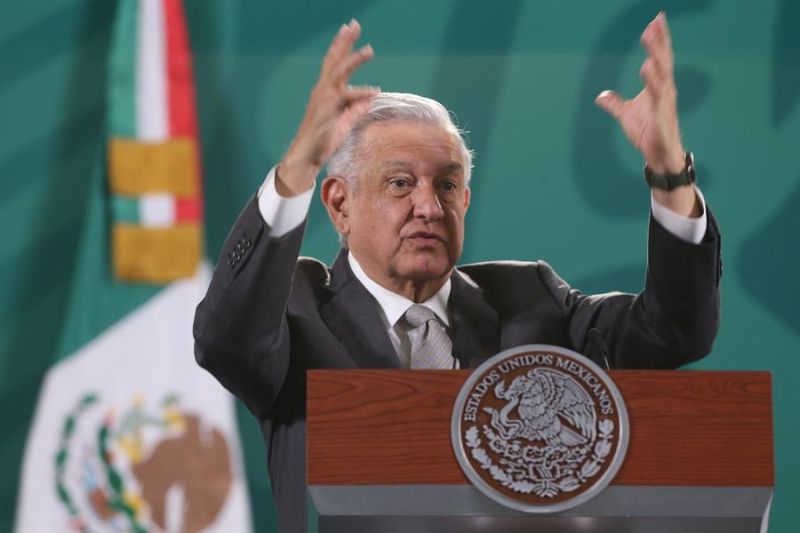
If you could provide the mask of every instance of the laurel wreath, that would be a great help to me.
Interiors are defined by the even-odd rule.
[[[465,439],[473,459],[478,462],[481,468],[488,471],[493,479],[498,482],[504,487],[518,493],[527,494],[534,493],[540,497],[553,498],[561,492],[570,492],[576,490],[589,479],[598,473],[601,467],[612,448],[612,439],[614,428],[614,423],[607,419],[601,421],[598,425],[599,437],[593,448],[592,456],[581,467],[579,472],[575,475],[569,475],[557,481],[549,480],[540,480],[535,483],[525,480],[516,480],[506,471],[499,466],[493,463],[487,452],[481,445],[478,427],[472,425],[465,433]]]
[[[59,444],[54,458],[55,468],[55,486],[58,499],[66,509],[70,518],[78,529],[84,533],[88,531],[82,516],[73,498],[64,481],[69,458],[69,444],[75,432],[78,420],[85,410],[96,403],[98,399],[97,394],[89,393],[79,399],[76,405],[68,414],[64,421],[59,440]]]
[[[68,414],[63,424],[58,447],[55,457],[55,484],[58,499],[66,509],[74,527],[84,533],[88,533],[87,524],[65,482],[65,477],[70,457],[69,444],[75,433],[79,419],[87,409],[98,402],[98,395],[94,393],[86,393]],[[113,437],[111,422],[107,419],[100,427],[97,433],[98,454],[108,483],[109,494],[106,503],[110,508],[122,513],[128,520],[130,531],[137,533],[147,533],[147,528],[137,521],[135,509],[124,499],[125,489],[124,478],[114,465],[112,452],[108,441]],[[166,427],[170,425],[169,421],[147,416],[135,410],[125,416],[117,433],[134,430],[145,425],[152,425]],[[171,394],[162,399],[162,407],[174,407],[178,401],[178,396]]]

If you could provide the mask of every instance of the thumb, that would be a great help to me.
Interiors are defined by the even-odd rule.
[[[624,100],[616,93],[613,91],[607,90],[600,93],[595,99],[595,103],[616,119],[620,119],[624,105]]]

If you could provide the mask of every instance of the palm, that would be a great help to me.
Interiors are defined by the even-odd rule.
[[[658,161],[665,160],[671,156],[668,147],[680,144],[680,139],[677,120],[677,113],[674,103],[654,98],[651,90],[646,87],[635,98],[624,102],[618,120],[627,138],[642,154],[646,161]]]

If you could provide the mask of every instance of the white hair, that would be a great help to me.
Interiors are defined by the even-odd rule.
[[[464,132],[456,126],[449,111],[440,103],[432,99],[412,94],[404,93],[383,92],[374,97],[371,110],[357,121],[340,147],[327,163],[328,174],[344,177],[354,186],[358,170],[359,150],[364,130],[372,123],[395,121],[418,121],[435,124],[452,134],[459,142],[463,160],[465,185],[469,185],[471,175],[473,154],[467,147],[464,137]]]

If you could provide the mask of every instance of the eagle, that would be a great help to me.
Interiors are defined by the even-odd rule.
[[[593,402],[590,396],[573,378],[559,371],[547,368],[536,368],[523,375],[516,377],[506,389],[504,381],[497,384],[494,391],[496,396],[509,402],[500,412],[490,409],[493,426],[498,427],[498,423],[504,428],[503,437],[510,439],[522,437],[532,441],[543,441],[549,446],[557,447],[582,445],[595,441],[596,431],[596,414]],[[518,415],[516,419],[509,417],[515,409]]]

